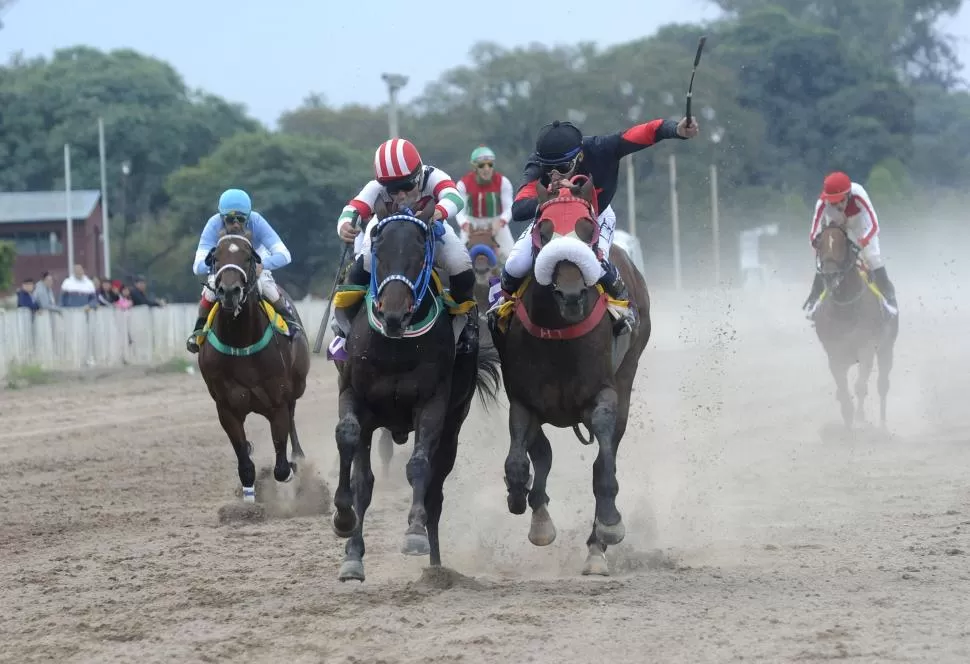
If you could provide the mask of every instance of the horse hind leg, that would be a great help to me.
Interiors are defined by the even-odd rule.
[[[829,367],[836,384],[836,397],[840,404],[842,418],[846,428],[851,428],[853,424],[853,405],[848,386],[848,372],[850,363],[845,361],[840,358],[829,357]]]
[[[534,546],[548,546],[555,541],[557,534],[555,526],[548,510],[549,497],[546,492],[547,480],[552,466],[552,450],[550,442],[540,427],[537,431],[527,451],[535,471],[534,481],[528,497],[529,505],[533,511],[528,539]]]
[[[518,515],[525,512],[529,495],[530,463],[527,451],[540,427],[539,421],[527,407],[517,400],[510,398],[509,413],[510,447],[505,463],[505,481],[508,493],[507,503],[510,513]]]
[[[875,357],[875,353],[874,349],[866,349],[860,356],[857,376],[855,386],[856,403],[855,414],[855,419],[859,422],[865,422],[866,418],[865,413],[865,401],[868,395],[868,385],[874,365]]]
[[[390,471],[390,464],[392,460],[394,451],[394,442],[390,430],[386,429],[382,429],[378,445],[378,449],[382,468],[382,476],[384,480],[389,479]]]
[[[292,454],[294,459],[305,459],[305,454],[300,443],[295,422],[295,408],[296,402],[294,401],[289,404],[289,437],[292,449]],[[292,466],[296,467],[295,462]]]
[[[888,341],[882,344],[878,349],[878,365],[877,388],[880,399],[880,423],[883,428],[886,428],[887,416],[887,408],[888,394],[890,387],[890,374],[893,367],[894,359],[894,351],[892,342]]]
[[[218,407],[218,416],[221,424],[229,439],[237,458],[238,475],[242,488],[243,502],[255,503],[255,492],[256,472],[255,465],[251,459],[252,445],[246,439],[244,426],[242,420],[226,409]]]

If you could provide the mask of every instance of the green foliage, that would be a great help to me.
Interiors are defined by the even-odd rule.
[[[12,288],[13,284],[13,269],[16,256],[15,245],[7,241],[0,241],[0,292],[5,292]]]
[[[14,390],[32,386],[50,384],[56,382],[59,376],[56,372],[49,371],[36,364],[25,364],[11,363],[8,368],[6,379],[6,385],[8,389]]]
[[[233,136],[196,166],[182,168],[170,177],[167,185],[171,213],[177,221],[178,233],[197,239],[207,219],[215,212],[218,197],[225,188],[238,187],[250,192],[254,206],[273,226],[290,249],[293,260],[290,265],[274,273],[274,278],[295,297],[302,297],[308,290],[316,273],[324,268],[333,268],[341,253],[342,245],[336,235],[335,220],[343,206],[370,178],[370,156],[327,140],[291,135],[260,132]],[[186,270],[192,259],[194,247],[185,256]]]

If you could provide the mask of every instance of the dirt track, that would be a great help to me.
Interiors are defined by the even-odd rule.
[[[343,549],[322,515],[275,517],[256,524],[219,524],[218,508],[235,501],[235,460],[199,376],[130,374],[96,381],[0,392],[0,613],[0,660],[7,662],[511,662],[692,662],[820,660],[970,662],[970,437],[968,316],[951,302],[905,301],[890,406],[890,439],[873,434],[842,441],[829,434],[839,417],[824,357],[811,328],[796,315],[804,288],[776,294],[771,306],[729,304],[710,297],[698,304],[657,301],[655,337],[643,361],[632,425],[620,450],[620,508],[627,522],[628,540],[611,552],[613,578],[580,577],[592,504],[589,453],[568,432],[551,430],[555,456],[549,491],[560,538],[548,549],[527,542],[528,518],[506,513],[501,469],[508,444],[505,409],[487,417],[477,404],[463,432],[458,464],[447,485],[442,537],[446,570],[431,575],[420,561],[398,554],[409,501],[403,466],[409,447],[397,448],[388,482],[380,476],[367,526],[366,584],[336,582]],[[296,415],[304,445],[332,489],[335,454],[333,368],[320,361]],[[272,463],[267,425],[254,417],[249,424],[259,467]],[[310,491],[302,505],[321,513],[324,495]],[[304,488],[312,489],[312,468],[303,468]]]

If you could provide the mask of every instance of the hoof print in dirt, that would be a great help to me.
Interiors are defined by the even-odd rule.
[[[265,507],[261,504],[257,503],[233,503],[221,506],[218,511],[219,524],[238,523],[256,523],[264,521],[267,515]]]
[[[449,590],[456,587],[464,590],[479,591],[485,589],[485,585],[473,578],[446,567],[436,566],[422,569],[421,577],[417,584],[421,586],[439,590]]]

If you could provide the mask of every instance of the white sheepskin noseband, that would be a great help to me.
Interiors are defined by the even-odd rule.
[[[562,261],[567,261],[576,265],[582,273],[587,286],[592,286],[599,280],[602,270],[600,263],[592,249],[586,244],[574,237],[559,237],[552,240],[540,250],[535,262],[534,270],[536,281],[543,286],[551,285],[556,265]]]

